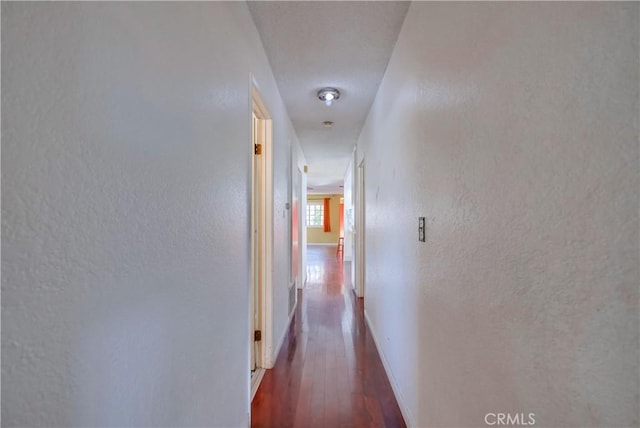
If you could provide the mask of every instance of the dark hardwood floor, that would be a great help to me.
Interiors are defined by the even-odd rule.
[[[342,272],[342,259],[336,256],[336,247],[309,246],[307,265],[308,282],[303,289],[298,291],[298,307],[273,369],[267,371],[253,400],[251,409],[252,427],[406,427],[363,314],[363,299],[356,298],[350,285],[348,275],[345,279]]]

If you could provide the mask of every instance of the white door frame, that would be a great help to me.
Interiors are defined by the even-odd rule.
[[[305,265],[306,261],[306,207],[306,201],[307,197],[306,192],[306,182],[304,172],[298,167],[301,193],[300,191],[299,212],[299,273],[298,271],[299,284],[298,288],[303,288],[305,281],[305,275],[306,269]]]
[[[252,128],[254,113],[260,122],[259,131],[260,135],[258,139],[262,146],[261,155],[254,155],[254,138],[251,138],[252,167],[251,236],[251,299],[254,298],[254,287],[258,284],[262,285],[262,293],[257,293],[258,298],[256,302],[251,301],[249,305],[250,327],[249,336],[251,353],[255,352],[253,339],[255,330],[261,330],[261,340],[256,354],[256,366],[260,369],[267,369],[273,367],[273,358],[272,354],[273,342],[272,322],[273,314],[272,271],[273,262],[272,258],[273,252],[273,126],[271,116],[262,96],[259,91],[255,79],[251,75],[250,82],[250,100]],[[260,189],[254,189],[255,185],[255,156],[260,156],[263,170]],[[255,190],[262,192],[262,219],[255,219]],[[262,239],[257,242],[263,243],[256,249],[255,229],[261,233]],[[255,326],[253,321],[254,315],[254,303],[258,306],[258,318]],[[256,258],[262,259],[262,269],[257,269]],[[257,385],[251,384],[251,398],[257,389]]]
[[[357,167],[356,178],[356,223],[355,228],[356,232],[355,236],[356,240],[355,250],[355,292],[357,297],[364,297],[365,289],[365,276],[366,270],[365,263],[366,259],[365,252],[365,229],[366,225],[365,220],[365,165],[363,159]]]
[[[304,212],[303,207],[303,202],[302,198],[303,194],[302,190],[303,186],[302,173],[301,169],[296,164],[295,166],[292,179],[296,183],[294,185],[298,191],[297,198],[298,196],[297,207],[298,221],[296,225],[292,225],[292,227],[296,227],[298,239],[298,248],[297,246],[298,253],[294,255],[292,253],[292,257],[297,257],[298,263],[297,261],[296,284],[296,288],[302,288],[303,281],[303,253],[302,255],[303,247],[303,234],[305,231],[302,223],[306,221],[306,217],[303,217]]]

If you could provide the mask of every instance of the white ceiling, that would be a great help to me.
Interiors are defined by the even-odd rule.
[[[371,1],[340,2],[308,1],[293,2],[262,1],[247,3],[261,37],[281,94],[292,121],[308,163],[308,185],[310,193],[342,193],[341,185],[358,136],[376,94],[410,3],[402,1],[391,2]],[[317,91],[326,86],[338,88],[342,96],[331,106],[325,106],[317,97]],[[332,129],[323,127],[323,121],[334,121]]]

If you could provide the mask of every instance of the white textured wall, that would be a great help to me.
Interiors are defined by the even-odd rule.
[[[253,73],[274,118],[275,145],[274,326],[282,330],[287,317],[287,219],[281,216],[287,197],[289,141],[296,141],[250,15],[244,3],[2,3],[2,426],[247,426],[249,407],[249,212],[251,171],[249,73]]]
[[[273,212],[273,258],[272,283],[273,297],[272,342],[268,349],[270,356],[270,362],[274,364],[288,326],[289,320],[289,299],[291,238],[290,236],[291,210],[286,208],[286,204],[290,202],[290,193],[289,182],[292,178],[293,170],[293,162],[304,162],[304,155],[300,148],[293,128],[275,85],[275,81],[270,77],[275,93],[270,92],[270,98],[278,101],[267,105],[274,117],[273,141],[274,145],[273,168],[274,195]],[[290,149],[290,144],[294,145],[294,150]]]
[[[419,427],[483,427],[486,412],[534,412],[537,427],[638,427],[639,270],[638,229],[639,8],[637,3],[415,3],[411,6],[380,89],[358,143],[358,158],[365,157],[367,216],[367,278],[365,306],[410,422]],[[427,217],[427,243],[417,242],[418,216]]]

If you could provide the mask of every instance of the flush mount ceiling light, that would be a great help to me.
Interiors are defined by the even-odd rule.
[[[320,90],[319,90],[317,94],[319,99],[325,103],[325,105],[330,106],[334,100],[335,100],[339,99],[340,95],[340,93],[337,89],[328,87]]]
[[[333,122],[331,121],[324,121],[323,124],[324,127],[327,128],[331,128],[333,126]]]

